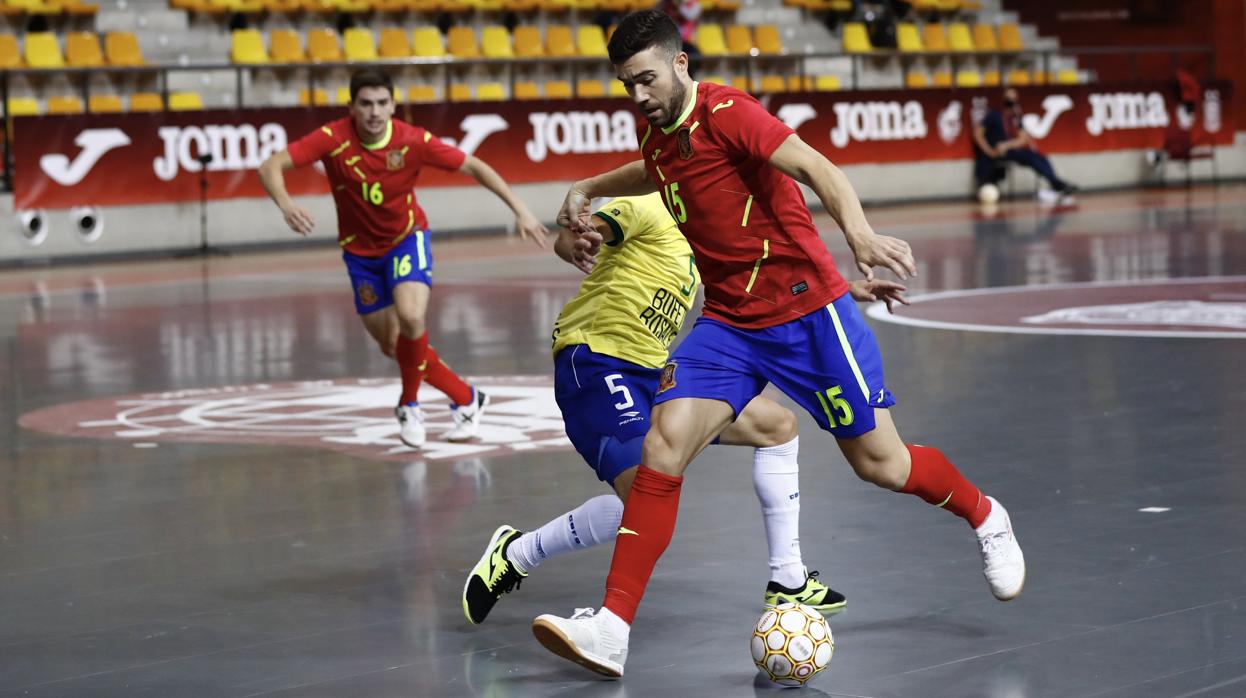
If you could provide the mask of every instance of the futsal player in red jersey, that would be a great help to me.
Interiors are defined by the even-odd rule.
[[[683,471],[691,460],[736,418],[747,403],[770,382],[803,407],[833,436],[856,475],[881,487],[912,494],[967,521],[976,533],[990,591],[1005,602],[1020,594],[1025,578],[1024,559],[1003,506],[970,483],[938,449],[903,443],[887,409],[896,402],[886,387],[879,348],[813,223],[797,183],[809,185],[844,232],[859,270],[872,280],[874,267],[885,267],[904,279],[916,272],[908,243],[873,232],[846,176],[746,93],[729,87],[691,81],[675,24],[659,10],[632,12],[620,23],[607,48],[617,75],[647,122],[638,127],[641,160],[572,185],[558,222],[589,236],[589,201],[595,197],[659,192],[692,247],[705,288],[704,313],[664,367],[639,465],[623,514],[602,609],[568,619],[544,614],[533,622],[534,635],[551,651],[607,676],[622,676],[631,623],[654,566],[673,536]]]
[[[490,165],[445,143],[424,129],[392,118],[395,108],[391,78],[376,69],[361,69],[350,77],[350,116],[329,123],[289,145],[288,149],[269,158],[259,168],[260,179],[290,228],[301,235],[309,234],[315,225],[310,214],[290,197],[284,185],[283,171],[320,161],[324,166],[337,210],[339,242],[353,287],[356,308],[367,331],[378,343],[382,352],[398,361],[403,389],[396,410],[402,441],[412,448],[421,448],[427,437],[418,402],[418,390],[423,379],[452,399],[453,428],[444,435],[450,441],[464,441],[476,435],[488,397],[455,374],[429,345],[425,324],[433,270],[427,217],[415,198],[414,186],[424,166],[467,174],[500,198],[513,210],[518,234],[544,247],[547,231]]]

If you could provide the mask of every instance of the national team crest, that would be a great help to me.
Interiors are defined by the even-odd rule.
[[[694,154],[693,148],[691,142],[691,129],[688,127],[682,127],[677,131],[676,138],[680,157],[684,160],[690,159]]]
[[[405,165],[405,153],[401,150],[392,150],[387,153],[387,169],[390,171],[395,171],[403,169]]]
[[[376,292],[371,283],[364,281],[358,285],[356,291],[361,305],[366,306],[370,306],[376,303],[378,299]]]
[[[675,374],[677,366],[676,362],[669,362],[663,369],[661,375],[657,393],[661,393],[676,386]]]

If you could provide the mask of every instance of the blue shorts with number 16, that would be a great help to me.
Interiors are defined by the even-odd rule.
[[[351,281],[357,313],[363,315],[378,311],[393,304],[392,290],[398,284],[410,280],[432,286],[432,258],[427,231],[415,230],[381,257],[373,258],[356,255],[344,251],[343,256]]]
[[[825,308],[784,324],[762,329],[740,329],[706,317],[700,317],[687,337],[677,348],[663,372],[655,404],[678,398],[705,398],[727,402],[737,414],[770,383],[808,411],[821,427],[839,438],[852,438],[871,431],[875,426],[874,409],[895,405],[895,399],[885,387],[883,365],[876,340],[850,295],[846,293]]]

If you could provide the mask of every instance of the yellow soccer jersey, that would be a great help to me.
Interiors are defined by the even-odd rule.
[[[607,222],[615,234],[615,242],[601,247],[595,268],[581,283],[578,293],[563,309],[554,326],[552,351],[555,355],[566,346],[585,344],[594,352],[616,357],[645,367],[660,368],[666,364],[669,349],[693,303],[700,280],[690,247],[664,206],[658,193],[643,196],[614,198],[593,214]]]

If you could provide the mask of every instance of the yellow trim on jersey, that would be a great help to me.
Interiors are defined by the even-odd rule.
[[[392,119],[387,121],[385,135],[377,142],[373,144],[360,143],[362,147],[368,150],[377,150],[386,147],[389,143],[392,137],[393,131],[393,122]]]
[[[330,157],[335,157],[339,155],[351,145],[351,140],[347,140],[330,153]]]
[[[334,136],[333,132],[327,125],[321,127],[322,132],[323,132],[331,137]]]
[[[670,125],[661,129],[664,135],[668,135],[676,130],[689,117],[693,110],[698,97],[698,82],[694,81],[691,87],[691,95],[680,116]]]
[[[652,133],[652,125],[647,125],[646,131],[639,145],[639,149],[643,151],[644,147]]]
[[[742,218],[741,227],[746,227],[751,209],[751,205],[753,200],[753,195],[750,194],[748,197]]]
[[[362,159],[362,155],[356,155],[348,159],[344,162],[346,166],[354,166],[358,161]]]
[[[750,292],[754,284],[759,273],[759,270],[764,260],[768,258],[769,248],[768,239],[763,240],[763,255],[756,262],[749,281],[745,289],[745,293]]]
[[[719,103],[712,108],[711,115],[722,109],[728,108],[734,105],[734,99],[730,99],[725,102]]]
[[[424,136],[424,142],[427,143],[431,140],[432,136],[431,132],[425,131]]]

